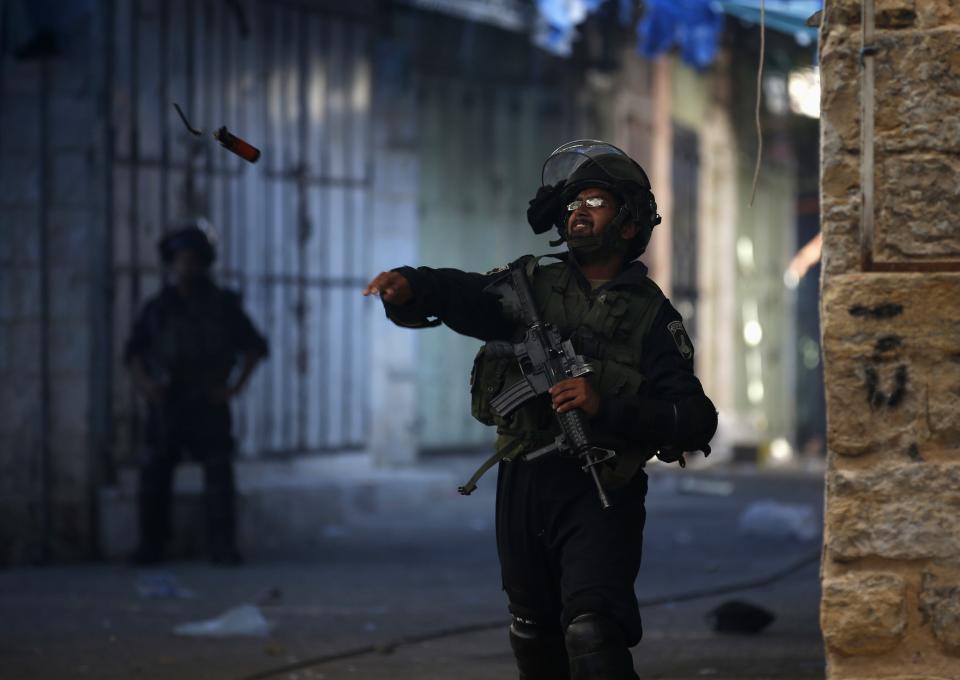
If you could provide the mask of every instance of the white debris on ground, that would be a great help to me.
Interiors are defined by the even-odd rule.
[[[267,620],[257,606],[250,604],[244,604],[226,611],[216,618],[206,620],[184,623],[174,627],[173,632],[178,635],[198,637],[208,637],[267,636],[276,624]]]

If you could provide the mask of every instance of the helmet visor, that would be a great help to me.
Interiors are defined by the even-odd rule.
[[[608,143],[596,140],[577,140],[566,143],[555,150],[544,162],[541,179],[544,186],[554,185],[563,180],[568,180],[580,167],[589,162],[593,162],[613,181],[637,181],[637,166],[627,154],[620,149]],[[649,186],[649,181],[645,182]]]

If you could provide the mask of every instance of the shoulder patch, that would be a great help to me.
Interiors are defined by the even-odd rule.
[[[667,328],[671,335],[682,357],[687,360],[692,358],[694,352],[692,342],[684,329],[682,321],[677,320],[668,324]]]
[[[492,275],[500,273],[505,271],[509,269],[509,265],[502,265],[494,268],[486,272],[486,275]]]

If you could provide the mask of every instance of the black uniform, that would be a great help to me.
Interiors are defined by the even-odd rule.
[[[557,640],[555,659],[541,653],[524,669],[522,633],[512,638],[523,678],[567,678],[564,630],[568,649],[577,642],[567,628],[578,616],[598,614],[616,623],[627,648],[639,642],[642,632],[634,585],[641,559],[647,477],[641,468],[625,483],[608,490],[614,508],[602,511],[591,479],[576,460],[554,456],[527,463],[520,457],[500,463],[497,493],[497,538],[503,583],[516,621],[536,627],[540,645],[544,636]],[[593,432],[616,434],[620,439],[643,442],[650,451],[671,448],[680,451],[706,450],[717,425],[716,411],[693,373],[693,349],[678,312],[664,299],[643,341],[639,370],[646,379],[639,393],[621,396],[601,393],[601,410],[591,423]],[[414,327],[429,325],[431,316],[459,333],[483,340],[517,340],[517,324],[506,317],[497,298],[482,290],[496,277],[456,270],[405,267],[396,270],[409,280],[414,297],[406,306],[386,305],[388,317],[400,325]],[[611,281],[594,290],[574,265],[565,265],[583,293],[591,301],[608,292],[649,285],[644,264],[633,262]]]
[[[187,298],[168,285],[144,305],[125,348],[125,361],[139,357],[151,379],[165,387],[163,403],[150,405],[146,427],[146,456],[141,469],[139,497],[141,549],[159,553],[164,541],[168,537],[172,476],[175,465],[186,455],[204,466],[208,537],[213,555],[233,550],[235,534],[234,505],[234,479],[231,459],[234,449],[229,404],[220,396],[239,357],[250,352],[263,357],[268,353],[267,343],[243,311],[239,294],[222,289],[205,278]]]

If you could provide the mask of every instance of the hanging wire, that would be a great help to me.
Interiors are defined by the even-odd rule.
[[[755,118],[757,133],[757,149],[755,167],[752,184],[751,196],[749,204],[752,208],[755,198],[761,164],[763,142],[760,112],[762,93],[762,81],[764,65],[765,43],[765,0],[760,0],[760,51],[757,78],[757,84],[755,114]]]

